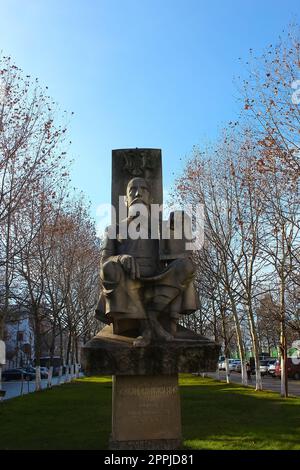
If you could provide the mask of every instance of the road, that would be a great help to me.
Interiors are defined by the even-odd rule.
[[[11,381],[2,383],[2,389],[6,391],[4,399],[8,399],[16,397],[22,394],[32,393],[35,392],[35,380],[29,382],[25,381],[23,383],[23,388],[21,381]],[[273,378],[268,376],[262,377],[263,385],[263,390],[269,390],[274,391],[280,394],[280,380],[277,378]],[[300,381],[290,380],[288,381],[289,387],[289,394],[295,396],[300,396]],[[241,383],[241,374],[234,372],[230,373],[230,380],[234,383]],[[59,377],[53,377],[52,382],[52,386],[59,385]],[[47,388],[47,379],[44,379],[41,381],[43,390]],[[226,380],[225,372],[220,371],[220,380]],[[255,376],[252,376],[252,383],[249,383],[249,386],[255,387]],[[217,378],[215,373],[207,373],[207,375],[213,378]],[[61,383],[65,383],[66,379],[66,376],[61,376]]]
[[[7,391],[4,398],[5,400],[19,396],[23,394],[31,393],[35,392],[35,380],[30,381],[23,381],[23,386],[21,381],[12,381],[2,382],[2,390]],[[52,377],[52,386],[56,386],[59,385],[59,381],[59,377]],[[47,379],[42,379],[41,381],[42,389],[47,389],[48,385]],[[66,376],[61,376],[60,383],[66,383]]]
[[[269,376],[265,376],[262,378],[263,386],[263,390],[269,390],[274,391],[280,393],[280,378],[274,378]],[[300,396],[300,381],[292,380],[288,380],[288,385],[289,395]],[[233,371],[230,375],[230,381],[236,383],[241,383],[241,374]],[[226,377],[225,372],[220,371],[220,379],[225,381]],[[252,383],[249,383],[249,386],[255,387],[255,377],[256,376],[252,375]],[[207,375],[211,377],[216,378],[216,373],[207,373]]]

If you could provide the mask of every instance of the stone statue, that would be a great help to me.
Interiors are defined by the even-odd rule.
[[[112,430],[108,448],[122,450],[179,449],[182,443],[180,401],[178,386],[178,373],[198,373],[202,371],[215,371],[220,349],[217,343],[177,324],[181,315],[193,312],[198,308],[198,300],[193,284],[195,270],[188,241],[194,241],[189,230],[184,230],[184,236],[178,236],[178,228],[188,227],[187,218],[182,221],[182,210],[171,213],[168,221],[163,221],[161,211],[155,212],[155,207],[163,204],[161,149],[117,149],[112,151],[112,223],[107,229],[103,244],[100,274],[102,291],[96,312],[98,318],[107,324],[81,348],[81,361],[87,375],[113,374],[112,401]],[[124,199],[124,207],[117,204]]]
[[[113,330],[115,334],[133,336],[137,336],[133,346],[146,346],[155,340],[172,341],[176,332],[176,324],[181,314],[189,314],[197,309],[197,298],[193,284],[194,272],[194,267],[191,256],[187,254],[184,258],[161,260],[159,254],[159,239],[150,239],[150,221],[146,220],[144,225],[148,232],[146,236],[132,239],[128,233],[127,238],[122,238],[120,224],[116,227],[108,227],[104,241],[100,275],[103,288],[98,308],[98,315],[106,315],[106,321],[113,324]],[[143,177],[134,177],[128,182],[126,190],[126,201],[128,212],[128,217],[120,223],[126,226],[126,230],[130,226],[132,233],[138,233],[143,220],[139,211],[134,210],[137,204],[142,205],[144,217],[149,218],[151,209],[151,191],[148,183]],[[116,238],[110,238],[108,233],[116,233]]]

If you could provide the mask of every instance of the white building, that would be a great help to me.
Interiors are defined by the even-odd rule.
[[[4,340],[6,344],[6,368],[22,367],[31,364],[33,359],[34,335],[32,326],[28,310],[25,308],[15,307],[11,307],[11,309],[5,324],[5,333]]]

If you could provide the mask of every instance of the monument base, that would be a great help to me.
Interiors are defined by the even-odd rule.
[[[220,346],[213,341],[196,334],[180,326],[173,340],[169,341],[152,343],[145,347],[137,347],[133,346],[135,338],[117,335],[113,331],[112,324],[104,328],[82,348],[81,358],[84,370],[87,375],[113,375],[112,434],[110,440],[109,448],[117,450],[175,450],[181,447],[181,419],[180,400],[178,386],[178,373],[195,373],[203,371],[215,371],[216,369]]]
[[[129,449],[140,450],[171,450],[178,449],[181,444],[181,418],[180,399],[178,387],[178,375],[170,376],[113,376],[112,432],[109,449],[114,449],[125,450]]]
[[[146,376],[153,376],[176,375],[181,372],[184,373],[192,373],[214,371],[216,370],[220,347],[215,342],[179,326],[173,341],[153,343],[146,347],[133,347],[134,338],[121,336],[113,333],[112,325],[109,325],[104,328],[82,348],[82,364],[87,375]]]

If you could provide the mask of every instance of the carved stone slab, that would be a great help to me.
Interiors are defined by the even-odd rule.
[[[82,348],[82,361],[84,369],[87,375],[166,375],[175,375],[180,372],[189,373],[195,373],[203,371],[215,371],[220,349],[220,346],[216,343],[200,336],[196,335],[181,327],[174,340],[170,342],[164,342],[154,343],[146,347],[133,347],[133,338],[124,337],[113,334],[111,326],[107,326]]]
[[[117,220],[118,218],[118,212],[119,196],[126,194],[126,188],[129,181],[135,177],[143,177],[149,184],[154,204],[162,204],[163,200],[162,172],[161,153],[161,149],[137,148],[135,149],[117,149],[112,151],[112,188],[111,197],[112,205],[116,208]]]
[[[112,431],[110,447],[115,449],[132,448],[140,449],[149,448],[155,449],[166,448],[174,448],[174,444],[178,447],[181,441],[181,422],[180,399],[178,387],[178,378],[176,374],[175,376],[160,377],[156,376],[114,376],[113,381]]]

